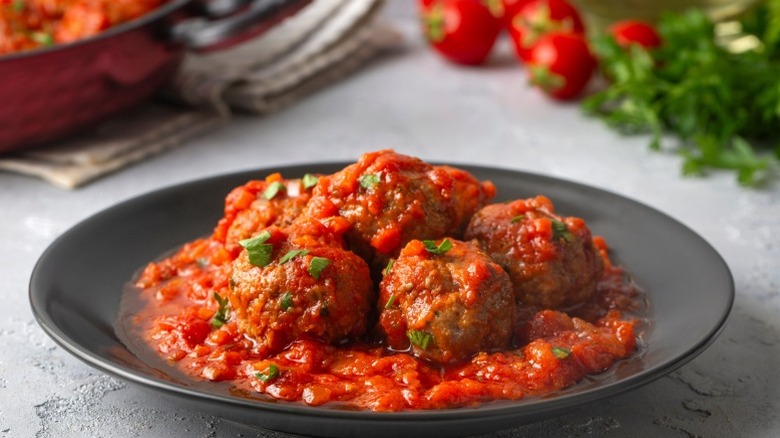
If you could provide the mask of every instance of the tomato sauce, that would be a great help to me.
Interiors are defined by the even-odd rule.
[[[512,400],[549,395],[575,384],[590,374],[606,372],[618,361],[637,353],[639,334],[646,329],[648,308],[644,295],[623,270],[608,260],[606,243],[600,238],[593,239],[606,265],[595,296],[575,308],[564,311],[527,307],[522,312],[512,347],[505,351],[480,352],[464,362],[443,366],[422,360],[405,351],[393,350],[374,330],[354,342],[331,345],[313,339],[295,339],[279,352],[268,354],[258,347],[257,342],[242,333],[234,320],[223,318],[225,310],[216,297],[225,297],[229,294],[231,262],[235,256],[218,237],[225,233],[218,232],[213,236],[188,243],[173,255],[148,265],[125,295],[125,300],[133,303],[131,313],[122,323],[129,337],[139,340],[175,368],[199,381],[227,382],[233,389],[231,393],[318,406],[326,404],[351,409],[390,411],[468,407],[499,400]]]
[[[61,43],[66,43],[89,37],[118,24],[137,18],[162,5],[166,0],[0,0],[0,54],[29,50]]]

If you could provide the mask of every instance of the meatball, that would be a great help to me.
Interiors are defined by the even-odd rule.
[[[366,330],[368,316],[373,304],[373,287],[367,263],[356,255],[341,248],[322,245],[315,240],[309,242],[310,246],[305,247],[297,245],[305,240],[277,227],[270,227],[251,240],[242,242],[247,246],[233,263],[228,296],[232,310],[232,318],[236,318],[239,330],[257,341],[260,351],[269,354],[278,352],[296,339],[313,339],[332,344],[361,336]]]
[[[474,244],[448,239],[433,242],[414,240],[405,246],[399,256],[388,269],[381,283],[378,307],[380,314],[379,325],[392,349],[405,350],[410,346],[414,355],[439,364],[446,364],[466,360],[475,353],[507,348],[511,342],[515,304],[511,283],[507,274]],[[452,248],[438,255],[438,248],[443,250],[449,241]],[[433,252],[425,247],[436,248]]]
[[[375,268],[380,268],[406,244],[413,239],[434,239],[451,235],[456,237],[472,214],[494,196],[495,190],[491,183],[481,183],[465,172],[443,167],[434,167],[417,158],[398,154],[391,150],[385,150],[362,155],[358,162],[332,175],[320,179],[307,209],[308,214],[317,217],[340,215],[349,221],[353,228],[346,234],[349,247],[363,257],[371,261]]]
[[[232,190],[226,198],[225,215],[219,222],[214,232],[214,238],[218,241],[225,243],[226,247],[235,257],[241,249],[239,241],[250,237],[267,227],[272,225],[283,226],[289,225],[300,215],[311,196],[311,188],[306,189],[300,179],[285,180],[277,173],[269,176],[263,181],[259,180],[254,180]]]
[[[594,295],[603,270],[603,262],[584,221],[575,217],[563,217],[556,214],[550,200],[542,196],[524,200],[517,200],[509,203],[486,206],[474,215],[465,233],[466,239],[477,239],[491,258],[508,272],[513,283],[516,300],[521,304],[557,309],[571,307],[582,303]]]

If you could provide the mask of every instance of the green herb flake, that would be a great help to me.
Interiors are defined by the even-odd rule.
[[[270,200],[274,198],[281,191],[286,191],[286,186],[281,182],[277,181],[270,184],[263,193],[262,195],[265,199]]]
[[[279,260],[279,264],[283,264],[286,263],[296,257],[300,256],[304,256],[309,253],[309,250],[302,249],[298,249],[296,250],[292,250],[287,253]]]
[[[367,174],[360,177],[359,180],[360,186],[367,190],[368,190],[375,186],[380,182],[380,178],[378,174]]]
[[[280,306],[284,311],[288,311],[293,305],[292,297],[291,293],[288,291],[282,295],[280,302]]]
[[[384,307],[386,309],[388,309],[392,307],[396,300],[396,296],[395,294],[391,294]]]
[[[303,176],[302,181],[302,182],[304,189],[309,189],[313,187],[318,183],[319,179],[319,177],[309,173],[308,173]]]
[[[525,219],[525,215],[523,214],[521,214],[516,216],[511,219],[511,223],[517,223],[522,221]]]
[[[215,291],[213,295],[219,306],[218,310],[217,310],[212,318],[211,323],[212,327],[219,328],[223,326],[227,321],[227,313],[228,299],[222,297],[218,294]]]
[[[557,347],[557,346],[552,348],[552,351],[556,358],[561,359],[565,359],[571,354],[571,350],[568,349],[563,347]]]
[[[383,271],[383,275],[385,275],[385,276],[389,274],[394,264],[395,259],[390,259],[386,267]]]
[[[255,373],[255,377],[264,383],[268,383],[272,381],[278,377],[280,373],[279,368],[274,364],[270,364],[266,373]]]
[[[320,257],[313,257],[310,262],[309,266],[308,271],[312,277],[318,280],[323,270],[330,264],[330,260],[326,258]]]
[[[30,38],[34,41],[44,46],[49,46],[54,44],[54,39],[52,34],[48,32],[40,31],[38,32],[34,32],[30,34]]]
[[[256,237],[239,241],[239,244],[247,250],[250,263],[259,267],[265,267],[271,262],[273,249],[273,245],[265,243],[271,236],[269,231],[264,231]]]
[[[26,4],[25,0],[14,0],[11,7],[13,11],[18,13],[23,12],[26,8]]]
[[[203,270],[207,268],[209,264],[209,262],[208,258],[204,257],[196,259],[196,263],[201,270]]]
[[[565,223],[559,220],[555,219],[551,219],[552,224],[553,238],[554,240],[558,240],[562,239],[567,242],[570,242],[572,239],[572,235]]]
[[[431,254],[436,255],[440,255],[444,254],[449,251],[452,247],[452,243],[449,239],[445,239],[437,246],[434,240],[424,240],[423,244],[426,250]]]
[[[411,343],[412,344],[422,349],[426,351],[433,340],[433,336],[429,333],[422,331],[415,330],[411,330],[407,332],[407,336]]]

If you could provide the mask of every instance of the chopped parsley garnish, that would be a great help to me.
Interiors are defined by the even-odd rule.
[[[525,215],[523,214],[521,214],[516,216],[511,219],[511,223],[516,223],[520,222],[525,219]]]
[[[281,182],[277,181],[270,184],[263,193],[262,195],[265,199],[270,200],[274,198],[280,191],[286,191],[286,186]]]
[[[424,240],[423,244],[426,250],[431,254],[436,255],[440,255],[444,254],[452,248],[452,244],[449,239],[445,239],[437,246],[434,240]]]
[[[242,240],[238,243],[247,250],[250,263],[259,267],[266,267],[271,261],[273,249],[273,245],[265,243],[271,236],[268,231],[264,231],[264,232],[253,238]]]
[[[274,363],[269,365],[267,373],[256,373],[255,376],[257,378],[263,383],[267,383],[275,379],[279,376],[279,369]]]
[[[330,261],[329,259],[321,257],[313,257],[310,262],[309,266],[308,271],[315,279],[319,279],[320,276],[323,270],[329,265]]]
[[[44,46],[48,46],[54,44],[54,39],[52,34],[48,32],[38,31],[40,32],[34,32],[30,34],[30,38],[34,41]]]
[[[211,321],[211,325],[215,328],[219,328],[223,326],[227,321],[227,311],[228,299],[222,297],[218,294],[215,291],[213,295],[219,306],[218,310],[215,313]]]
[[[384,307],[385,309],[389,309],[394,303],[396,299],[396,295],[395,294],[391,294]]]
[[[571,353],[571,350],[568,349],[563,347],[557,347],[557,346],[552,348],[552,351],[556,358],[560,359],[564,359],[568,357]]]
[[[415,330],[411,330],[407,332],[407,336],[411,343],[416,346],[426,351],[433,340],[433,336],[429,333],[422,331]]]
[[[283,294],[280,302],[280,306],[284,311],[288,311],[293,305],[292,297],[291,293],[288,291]]]
[[[304,189],[309,189],[315,186],[318,182],[319,178],[317,176],[308,173],[303,176],[302,181],[302,182]]]
[[[556,240],[562,239],[567,242],[571,242],[572,236],[568,229],[567,225],[563,222],[559,220],[555,219],[551,219],[553,235],[553,239]]]
[[[390,259],[386,267],[383,271],[383,273],[384,275],[388,275],[394,264],[394,259]]]
[[[197,264],[200,269],[204,269],[208,266],[209,262],[208,258],[204,257],[200,258],[199,257],[196,261]]]
[[[367,174],[360,177],[359,180],[360,185],[365,189],[370,189],[379,183],[380,179],[378,174]]]
[[[298,256],[303,256],[309,253],[309,250],[303,249],[299,249],[295,250],[292,250],[287,253],[280,259],[279,264],[283,264],[289,261]]]

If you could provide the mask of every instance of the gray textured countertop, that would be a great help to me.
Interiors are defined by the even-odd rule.
[[[681,179],[676,155],[648,151],[645,138],[623,138],[580,113],[576,105],[554,103],[526,86],[522,71],[506,51],[483,69],[463,69],[446,65],[423,47],[416,37],[408,7],[395,3],[389,15],[410,33],[408,48],[402,54],[382,60],[349,79],[315,95],[280,114],[265,118],[239,117],[228,126],[187,145],[69,193],[30,178],[0,172],[0,335],[0,437],[127,437],[274,436],[278,435],[186,409],[90,368],[55,345],[36,324],[29,308],[27,286],[32,267],[45,248],[59,235],[78,222],[115,203],[170,184],[250,168],[328,160],[354,160],[361,152],[387,147],[432,160],[495,166],[541,173],[607,189],[655,207],[695,230],[720,252],[733,272],[737,291],[735,306],[725,331],[709,349],[679,370],[634,391],[572,410],[564,416],[497,434],[501,436],[682,436],[780,436],[780,246],[780,185],[758,190],[739,189],[732,175],[715,174],[703,179]]]

